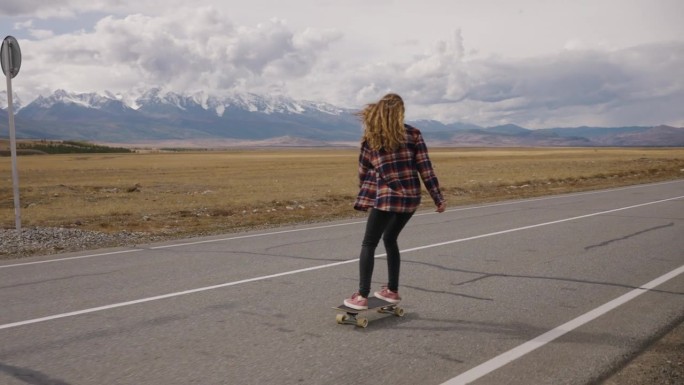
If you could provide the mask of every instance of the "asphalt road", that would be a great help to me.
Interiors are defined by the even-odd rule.
[[[400,238],[402,253],[401,293],[406,314],[403,318],[371,313],[367,329],[336,324],[334,307],[356,289],[359,249],[365,222],[343,221],[124,248],[32,258],[0,262],[0,384],[327,384],[363,382],[395,384],[587,384],[600,380],[645,345],[684,320],[684,180],[609,190],[454,208],[440,215],[426,210],[415,215]],[[386,268],[380,246],[374,279],[375,288],[386,281]]]

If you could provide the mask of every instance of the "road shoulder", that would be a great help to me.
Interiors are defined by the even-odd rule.
[[[650,384],[673,385],[684,383],[684,321],[660,339],[656,341],[643,352],[637,356],[624,367],[612,375],[600,384],[604,385],[637,385]]]

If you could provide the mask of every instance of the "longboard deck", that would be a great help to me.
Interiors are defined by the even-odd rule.
[[[394,307],[399,304],[394,304],[390,302],[372,296],[368,298],[368,309],[363,309],[361,310],[348,307],[344,303],[334,308],[338,310],[356,314],[370,310],[372,310],[384,307]]]
[[[371,310],[376,310],[380,313],[392,314],[398,317],[403,317],[404,313],[404,310],[396,304],[391,303],[375,297],[368,297],[368,309],[364,309],[360,310],[351,308],[343,304],[333,308],[334,309],[346,313],[344,314],[338,314],[336,320],[338,324],[351,324],[363,328],[367,327],[368,323],[368,319],[364,317],[357,317],[359,313]]]

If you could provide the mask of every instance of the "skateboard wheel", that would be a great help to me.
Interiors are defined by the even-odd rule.
[[[339,324],[343,324],[345,322],[346,318],[347,317],[343,314],[339,314],[337,315],[336,316],[336,322]]]
[[[366,328],[368,325],[368,320],[365,318],[358,318],[357,321],[356,326],[363,328]]]
[[[399,317],[403,317],[404,315],[404,309],[400,307],[396,307],[394,310],[394,314]]]

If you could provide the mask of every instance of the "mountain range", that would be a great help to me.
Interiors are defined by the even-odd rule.
[[[354,110],[339,107],[325,103],[296,100],[282,96],[265,96],[247,93],[219,97],[200,93],[185,95],[153,88],[134,98],[108,93],[77,93],[58,90],[48,97],[41,96],[24,106],[16,95],[13,101],[17,138],[61,140],[80,140],[92,142],[127,144],[174,143],[178,146],[203,146],[236,144],[321,146],[358,143],[361,133],[361,127]],[[407,122],[421,129],[428,144],[445,146],[684,146],[684,128],[666,126],[644,127],[570,127],[537,129],[533,130],[511,124],[489,127],[457,122],[448,124],[432,120],[420,120]],[[8,124],[6,93],[0,95],[0,130],[7,130]]]

